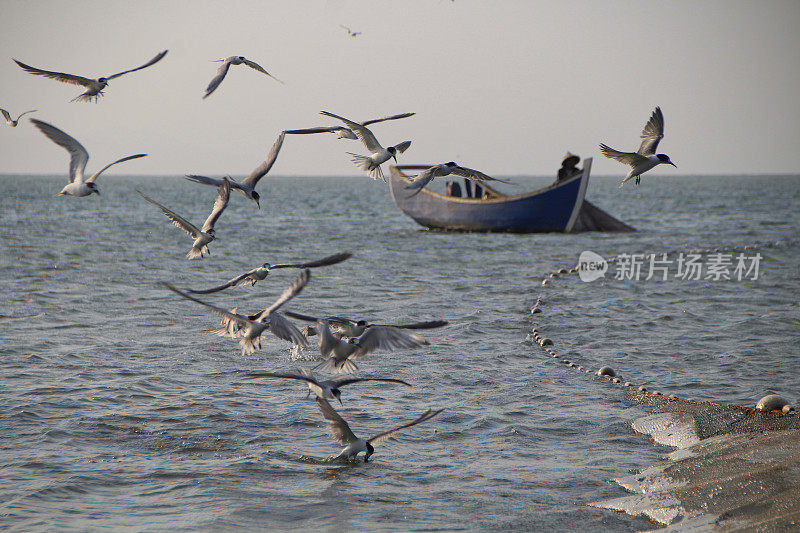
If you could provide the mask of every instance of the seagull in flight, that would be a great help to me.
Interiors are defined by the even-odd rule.
[[[349,460],[356,457],[360,452],[365,452],[364,463],[368,462],[369,457],[374,454],[374,445],[387,439],[402,430],[426,421],[439,414],[443,409],[435,411],[429,410],[414,420],[398,427],[375,435],[367,439],[358,438],[352,431],[349,426],[324,398],[317,397],[316,401],[325,420],[328,431],[334,440],[346,446],[338,456],[329,458],[333,460]]]
[[[164,50],[158,54],[145,64],[136,68],[117,73],[112,75],[93,79],[71,74],[44,70],[33,67],[14,59],[15,62],[25,71],[35,75],[39,75],[66,83],[83,86],[87,88],[85,92],[74,98],[70,101],[75,101],[90,102],[93,98],[96,102],[99,97],[103,96],[103,89],[108,85],[110,80],[114,79],[126,74],[146,68],[158,62],[167,54],[168,50]]]
[[[442,327],[450,323],[445,320],[437,320],[398,325],[378,324],[374,324],[370,323],[365,320],[356,320],[340,317],[329,317],[325,319],[329,326],[337,329],[337,334],[343,337],[356,337],[360,336],[369,328],[380,326],[385,326],[403,329],[430,329]],[[311,322],[319,322],[319,318],[290,311],[286,311],[286,315],[296,319]]]
[[[642,174],[660,164],[668,164],[677,168],[667,154],[656,154],[657,147],[664,134],[664,119],[660,107],[656,107],[641,134],[642,141],[637,153],[616,151],[601,142],[600,146],[601,152],[607,157],[618,161],[632,168],[620,184],[620,188],[628,181],[635,177],[635,184],[639,185]]]
[[[205,221],[201,229],[198,228],[176,213],[150,198],[140,191],[136,190],[144,199],[160,208],[165,215],[172,221],[174,225],[187,233],[190,237],[194,239],[193,246],[187,254],[187,258],[192,259],[198,257],[204,257],[204,253],[210,254],[208,247],[209,243],[215,240],[215,224],[226,207],[228,203],[230,191],[230,186],[227,180],[224,179],[218,190],[218,195],[215,201],[211,212]]]
[[[346,385],[366,381],[375,381],[397,383],[412,387],[409,383],[401,380],[388,378],[358,377],[346,374],[341,374],[326,380],[318,379],[309,369],[301,369],[300,373],[282,373],[260,372],[250,372],[247,376],[252,378],[261,377],[284,378],[304,381],[308,384],[309,392],[313,392],[318,397],[328,399],[337,399],[342,406],[340,388]]]
[[[285,83],[270,74],[262,67],[258,64],[242,56],[231,56],[224,59],[215,60],[222,63],[218,69],[216,74],[207,87],[203,99],[204,99],[214,92],[224,79],[231,65],[237,65],[244,64],[249,67],[270,77],[281,83]]]
[[[307,345],[305,339],[299,331],[277,311],[282,306],[302,291],[310,277],[310,270],[304,270],[292,284],[281,295],[272,305],[253,317],[242,315],[202,301],[180,290],[168,283],[162,282],[164,286],[182,297],[200,304],[208,308],[237,325],[241,338],[239,342],[243,355],[247,355],[261,348],[261,334],[268,330],[280,339],[287,340],[300,345]]]
[[[363,33],[361,32],[355,32],[350,29],[350,28],[343,25],[339,25],[339,26],[347,31],[349,36],[354,37],[358,36],[359,35]]]
[[[351,257],[353,253],[345,252],[332,255],[319,260],[300,263],[290,263],[276,264],[264,263],[260,266],[255,268],[236,277],[221,285],[209,289],[197,290],[188,289],[188,292],[196,294],[207,294],[221,291],[234,286],[240,286],[249,283],[253,286],[259,281],[264,279],[270,274],[271,270],[285,268],[294,268],[303,269],[321,267],[333,265],[341,262]]]
[[[342,126],[333,126],[331,127],[319,127],[302,129],[286,130],[283,133],[290,134],[305,134],[328,133],[334,133],[338,139],[358,140],[357,135],[349,128]],[[405,118],[415,115],[416,113],[412,112],[408,112],[365,121],[360,123],[363,127],[380,122]]]
[[[431,167],[417,175],[413,182],[404,188],[411,190],[416,190],[417,195],[427,184],[435,178],[454,174],[469,179],[481,181],[499,181],[505,183],[510,183],[502,179],[493,178],[481,172],[457,165],[456,162],[450,162],[436,165]]]
[[[137,154],[121,158],[107,165],[88,178],[84,179],[84,173],[89,157],[88,152],[78,141],[63,131],[45,122],[35,119],[30,119],[33,124],[46,136],[55,143],[69,151],[70,157],[69,182],[58,195],[68,195],[80,197],[96,194],[100,194],[96,186],[95,181],[105,170],[118,163],[147,156],[147,154]]]
[[[362,125],[340,116],[323,110],[320,114],[341,120],[363,143],[370,152],[370,156],[364,156],[348,152],[353,157],[353,161],[358,167],[367,172],[374,179],[380,178],[382,181],[386,182],[380,167],[382,163],[392,158],[397,162],[396,157],[396,153],[402,153],[410,147],[411,141],[405,141],[394,146],[383,148],[369,129]]]
[[[239,183],[233,180],[229,177],[224,178],[230,182],[231,188],[237,191],[246,197],[254,201],[260,209],[260,194],[254,190],[261,178],[265,176],[271,169],[274,164],[281,149],[285,136],[284,132],[281,132],[271,148],[266,160],[255,169],[245,178]],[[186,179],[206,185],[217,186],[221,185],[222,180],[198,175],[185,175]]]
[[[357,370],[357,366],[352,360],[369,354],[379,349],[389,350],[415,348],[430,344],[428,341],[416,333],[392,326],[374,326],[369,328],[360,336],[347,339],[339,339],[331,332],[328,321],[324,319],[317,322],[317,331],[319,338],[318,346],[321,354],[326,360],[316,368],[323,367],[337,373],[351,373]]]
[[[16,127],[18,124],[20,119],[25,115],[31,113],[38,111],[36,110],[30,110],[23,113],[18,116],[16,120],[12,119],[10,114],[7,110],[0,108],[0,112],[3,116],[7,124],[12,127]]]

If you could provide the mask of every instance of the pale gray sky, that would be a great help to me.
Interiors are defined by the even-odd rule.
[[[89,150],[91,171],[118,157],[142,151],[151,155],[111,169],[115,174],[247,174],[264,159],[279,130],[336,124],[318,113],[323,109],[357,120],[414,110],[418,116],[372,127],[384,145],[413,140],[401,163],[437,163],[452,160],[494,175],[552,174],[566,150],[595,158],[595,173],[624,175],[622,166],[599,155],[599,141],[622,150],[636,150],[640,131],[656,104],[663,107],[667,133],[658,150],[671,156],[679,168],[659,167],[659,174],[799,173],[800,119],[800,1],[623,2],[439,0],[148,1],[0,1],[3,22],[0,105],[15,114],[37,107],[35,116],[71,133]],[[273,172],[277,175],[358,175],[345,151],[363,152],[361,145],[327,135],[288,137]],[[0,173],[66,173],[68,155],[26,122],[17,128],[0,127]],[[159,64],[113,81],[98,104],[69,103],[81,88],[25,73],[12,62],[11,57],[40,68],[96,77],[138,66],[165,48],[170,52]],[[244,54],[287,83],[283,85],[243,66],[233,67],[221,87],[205,101],[201,95],[218,66],[210,60]],[[340,24],[364,33],[351,39]]]

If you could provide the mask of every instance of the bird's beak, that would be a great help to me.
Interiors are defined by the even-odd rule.
[[[677,168],[677,167],[674,163],[670,161],[669,164],[676,168]]]
[[[337,397],[337,399],[342,407],[343,407],[343,404],[340,398],[341,397]]]
[[[261,201],[257,200],[256,199],[257,206],[260,210],[260,202]]]
[[[395,161],[396,165],[397,164],[397,160],[395,155],[392,155],[392,157]]]
[[[100,194],[99,190],[95,189],[93,189],[93,191],[95,194],[100,195]]]

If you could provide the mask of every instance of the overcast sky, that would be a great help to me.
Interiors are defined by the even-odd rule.
[[[398,159],[405,163],[457,162],[496,175],[552,175],[566,150],[595,158],[595,173],[624,175],[623,167],[599,155],[598,142],[627,151],[637,150],[642,127],[657,104],[663,109],[666,127],[659,151],[669,155],[679,168],[659,167],[659,174],[800,173],[800,97],[800,1],[616,2],[433,0],[146,1],[0,1],[3,18],[0,105],[14,114],[37,108],[35,116],[75,136],[90,152],[89,172],[123,155],[146,151],[150,156],[113,168],[111,173],[169,175],[188,173],[246,175],[262,161],[280,130],[336,124],[318,113],[324,109],[358,121],[413,110],[417,116],[372,127],[384,147],[410,138],[412,147]],[[327,135],[288,137],[273,172],[277,175],[358,175],[345,151],[364,152],[361,144]],[[68,155],[26,121],[15,129],[0,123],[0,173],[67,173]],[[23,72],[10,58],[38,67],[96,78],[138,66],[165,48],[170,52],[158,65],[113,80],[98,104],[69,103],[83,89]],[[206,100],[201,98],[218,65],[210,60],[241,54],[261,64],[285,85],[243,66],[232,67],[222,85]],[[340,24],[364,33],[350,38]]]

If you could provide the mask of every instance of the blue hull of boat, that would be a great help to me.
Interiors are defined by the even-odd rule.
[[[405,188],[411,180],[395,167],[391,167],[391,191],[396,204],[400,210],[423,226],[431,228],[468,231],[520,232],[524,233],[547,232],[570,232],[582,204],[589,175],[590,162],[581,174],[538,191],[516,196],[504,196],[492,199],[478,199],[451,197],[425,189],[418,194]]]

